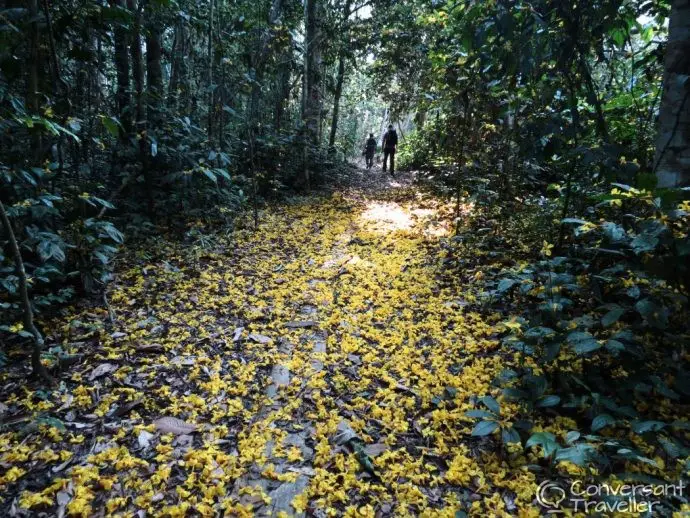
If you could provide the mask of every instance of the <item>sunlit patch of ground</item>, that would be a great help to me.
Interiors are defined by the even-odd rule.
[[[372,231],[379,234],[385,234],[398,231],[410,231],[417,228],[427,237],[441,237],[447,235],[451,230],[447,220],[441,217],[438,210],[434,208],[409,208],[394,202],[370,201],[360,216],[360,220]]]
[[[405,211],[399,204],[392,202],[383,202],[371,201],[361,216],[362,220],[373,225],[373,230],[382,233],[386,233],[401,230],[409,230],[413,227],[414,222],[409,212]]]

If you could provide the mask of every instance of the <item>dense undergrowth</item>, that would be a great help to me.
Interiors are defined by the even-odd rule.
[[[515,361],[492,380],[506,401],[512,401],[519,409],[507,419],[505,410],[494,400],[482,400],[470,414],[477,419],[475,435],[500,434],[503,442],[541,446],[549,477],[557,465],[570,463],[570,471],[588,475],[593,481],[615,479],[629,483],[663,484],[660,468],[672,474],[668,480],[683,480],[688,471],[688,424],[685,418],[690,390],[688,383],[688,266],[690,219],[687,189],[655,189],[644,174],[631,178],[639,187],[604,180],[625,175],[628,168],[624,159],[608,168],[605,176],[579,176],[578,171],[587,165],[579,154],[571,158],[575,173],[560,172],[560,177],[572,175],[567,185],[541,183],[525,174],[522,185],[505,186],[505,169],[493,172],[484,160],[466,165],[460,173],[440,157],[434,163],[426,153],[435,132],[412,136],[402,155],[408,164],[428,163],[424,183],[443,195],[456,196],[457,234],[446,243],[446,266],[472,287],[480,308],[499,310],[505,317],[501,339],[503,349],[514,352]],[[568,431],[534,427],[536,415],[567,423]],[[475,209],[476,220],[468,225],[465,216],[469,207]],[[675,500],[675,506],[686,501],[683,496]],[[458,191],[458,173],[462,178]]]

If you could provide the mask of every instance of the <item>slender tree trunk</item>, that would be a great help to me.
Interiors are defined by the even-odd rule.
[[[575,82],[569,74],[564,74],[568,83],[568,93],[572,123],[574,130],[574,141],[572,147],[572,151],[573,155],[569,164],[566,179],[566,185],[565,194],[561,216],[561,220],[565,219],[569,213],[572,196],[572,185],[574,177],[577,171],[578,159],[575,154],[579,145],[580,125],[580,118],[577,101],[577,91]],[[562,249],[563,243],[565,236],[566,224],[561,223],[557,242],[557,250]]]
[[[342,26],[344,34],[344,39],[341,43],[338,59],[338,69],[335,88],[333,106],[332,120],[329,139],[329,147],[332,148],[334,147],[337,130],[341,97],[345,75],[346,56],[347,50],[350,44],[350,36],[348,19],[350,15],[351,0],[346,0],[343,9]]]
[[[387,107],[383,109],[383,111],[382,118],[380,126],[379,137],[378,137],[380,142],[378,143],[382,144],[382,141],[386,126],[387,123],[389,118],[389,111],[388,107]]]
[[[31,21],[30,30],[29,61],[28,65],[27,98],[27,107],[32,115],[38,115],[39,111],[39,73],[38,69],[39,65],[39,52],[40,54],[39,41],[38,10],[38,0],[28,0]],[[36,163],[40,162],[42,150],[42,141],[41,134],[37,127],[32,130],[32,144],[34,159]]]
[[[276,133],[280,133],[283,121],[286,103],[289,97],[291,89],[290,80],[291,71],[290,62],[291,56],[289,51],[282,53],[281,62],[282,64],[279,68],[277,83],[277,93],[275,101],[274,116],[274,125]]]
[[[156,131],[160,128],[160,105],[163,95],[162,72],[161,58],[162,54],[161,44],[162,30],[155,18],[157,13],[149,7],[147,11],[146,50],[146,95],[147,110],[144,136],[142,135],[141,144],[143,148],[142,158],[146,188],[148,212],[151,217],[154,213],[154,202],[153,191],[156,184],[154,163],[155,149],[157,149],[157,142],[155,136]]]
[[[155,20],[147,26],[146,43],[147,51],[146,55],[147,67],[147,88],[148,118],[150,127],[158,127],[159,121],[160,104],[163,96],[163,89],[162,66],[161,62],[162,56],[162,30],[159,24]]]
[[[306,55],[305,60],[305,77],[304,118],[309,140],[314,145],[318,144],[318,120],[320,100],[320,86],[321,81],[320,72],[321,58],[320,47],[319,0],[305,0],[304,8],[305,12],[306,39],[305,44]]]
[[[690,186],[690,10],[690,2],[686,0],[673,0],[669,26],[668,42],[664,64],[665,68],[662,97],[659,118],[659,128],[654,169],[660,187]]]
[[[249,114],[251,123],[254,124],[258,121],[260,109],[261,92],[270,43],[273,36],[273,28],[277,24],[282,12],[283,4],[283,0],[273,0],[268,15],[267,22],[268,28],[261,33],[258,50],[253,57],[252,67],[254,70],[254,82],[252,86]]]
[[[144,81],[144,70],[141,45],[141,11],[139,10],[137,0],[127,0],[128,8],[134,15],[134,22],[133,29],[130,36],[131,40],[130,53],[131,51],[132,75],[135,91],[135,114],[134,127],[137,134],[141,133],[145,129],[145,125],[143,105]]]
[[[586,52],[581,46],[579,64],[585,81],[585,85],[587,92],[588,102],[594,106],[596,117],[596,126],[599,137],[606,143],[610,143],[610,138],[600,98],[595,84],[591,74],[589,66],[586,60]]]
[[[90,37],[95,58],[89,69],[90,78],[89,85],[89,97],[87,114],[88,126],[88,130],[86,135],[82,142],[86,144],[90,170],[95,178],[100,178],[102,173],[102,169],[96,167],[96,160],[95,145],[93,137],[96,137],[96,124],[94,123],[97,119],[95,115],[99,112],[103,90],[101,80],[100,72],[103,61],[102,43],[100,33],[92,30],[94,35]]]
[[[130,44],[132,75],[135,91],[135,111],[134,130],[138,139],[141,164],[146,187],[147,204],[149,216],[153,213],[153,197],[152,174],[149,162],[149,150],[147,134],[149,118],[145,112],[144,103],[144,67],[142,51],[141,31],[142,23],[142,12],[137,0],[127,0],[128,8],[134,15],[134,23]],[[147,61],[150,53],[149,45],[147,43]]]
[[[334,148],[337,130],[339,114],[340,102],[343,87],[345,72],[345,51],[343,48],[340,53],[338,67],[338,71],[334,95],[332,119],[329,140],[329,147]]]
[[[305,38],[303,109],[302,110],[304,137],[304,149],[303,153],[304,165],[303,179],[306,187],[309,188],[311,180],[309,153],[309,146],[318,147],[320,99],[320,69],[321,57],[320,53],[319,6],[319,0],[304,0]]]
[[[212,143],[213,135],[214,96],[213,87],[213,61],[214,57],[213,52],[213,32],[214,14],[215,0],[210,0],[209,8],[208,27],[208,45],[207,52],[208,56],[207,69],[208,101],[208,141]]]
[[[463,97],[463,117],[460,138],[460,147],[457,156],[457,172],[455,190],[456,203],[455,212],[455,233],[459,234],[460,224],[461,198],[462,190],[462,173],[464,165],[466,144],[468,137],[470,122],[470,99],[469,92],[465,91]]]
[[[189,35],[186,21],[181,15],[175,27],[173,48],[172,53],[172,67],[168,93],[168,103],[170,107],[175,108],[184,113],[187,111],[188,104],[187,91],[188,93],[187,78],[187,60],[189,49],[188,41]]]
[[[167,104],[170,108],[177,109],[177,95],[179,75],[179,54],[181,51],[181,47],[180,22],[178,22],[175,27],[173,35],[173,39],[171,51],[170,78],[168,83]]]
[[[60,64],[55,43],[52,18],[47,0],[43,0],[43,13],[45,17],[50,55],[50,67],[52,87],[56,102],[56,111],[60,117],[60,125],[64,126],[71,113],[70,95],[69,85],[62,79],[60,69]],[[61,133],[57,138],[57,144],[58,166],[57,173],[61,175],[64,168],[64,135]],[[78,158],[78,153],[75,153],[77,160],[74,160],[76,166]]]
[[[34,375],[50,383],[54,382],[41,362],[41,354],[44,344],[43,338],[36,326],[33,319],[33,312],[29,296],[27,276],[16,238],[10,221],[3,204],[0,200],[0,219],[8,237],[11,251],[14,259],[15,267],[15,271],[18,279],[23,315],[23,321],[24,329],[32,335],[33,341],[31,360]]]
[[[114,57],[117,79],[116,101],[118,109],[118,117],[125,133],[121,133],[121,138],[126,141],[131,133],[130,103],[129,86],[129,63],[127,33],[125,29],[117,23],[114,29]],[[110,0],[111,6],[125,8],[124,0]]]

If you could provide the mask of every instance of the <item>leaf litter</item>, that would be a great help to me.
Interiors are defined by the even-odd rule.
[[[485,437],[471,437],[475,421],[466,415],[482,395],[500,396],[492,381],[510,360],[499,351],[497,328],[501,315],[473,312],[474,293],[443,270],[444,206],[403,181],[392,188],[308,198],[263,214],[259,231],[239,230],[231,237],[218,236],[212,250],[161,240],[128,257],[108,293],[115,326],[109,326],[108,311],[72,307],[62,319],[44,324],[49,340],[70,352],[86,353],[84,362],[64,373],[59,390],[38,393],[22,389],[22,381],[4,373],[0,414],[0,504],[9,516],[61,515],[248,516],[260,515],[371,516],[403,515],[454,516],[461,511],[474,515],[540,515],[535,505],[537,453],[514,443],[504,453]],[[564,435],[571,424],[561,418],[538,425],[542,430]],[[502,400],[501,420],[510,420],[518,408]],[[586,476],[577,466],[562,463],[572,476]]]

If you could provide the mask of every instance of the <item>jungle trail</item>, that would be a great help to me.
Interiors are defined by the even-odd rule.
[[[0,516],[18,517],[369,516],[685,516],[689,513],[690,273],[690,6],[686,0],[627,1],[236,0],[0,0]]]

